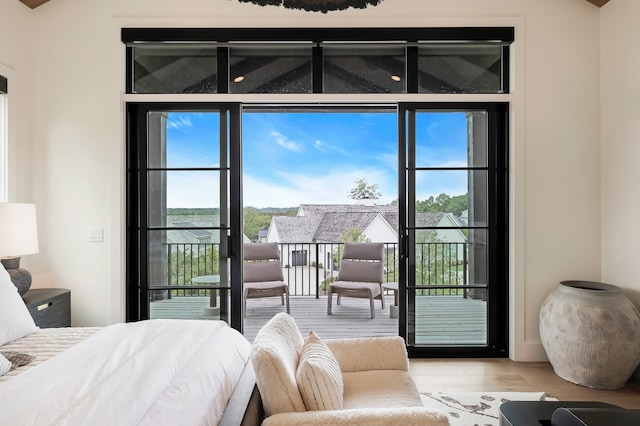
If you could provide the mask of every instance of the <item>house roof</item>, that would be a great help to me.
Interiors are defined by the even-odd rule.
[[[328,212],[323,215],[314,234],[314,241],[334,242],[338,241],[343,234],[351,229],[359,228],[363,232],[377,217],[382,215],[378,212]]]
[[[319,221],[317,217],[304,217],[298,216],[294,217],[286,216],[272,216],[271,228],[277,230],[279,241],[283,243],[288,243],[311,242]]]
[[[298,210],[298,215],[294,217],[286,216],[272,216],[271,229],[276,232],[278,241],[284,243],[323,242],[338,242],[341,236],[351,229],[358,228],[363,232],[378,218],[387,222],[393,230],[398,231],[398,216],[397,205],[373,205],[369,206],[361,205],[333,204],[301,204]],[[427,228],[464,226],[463,220],[450,213],[436,212],[418,212],[415,217],[417,227]]]
[[[399,225],[398,216],[398,207],[395,205],[382,205],[342,204],[303,204],[299,206],[298,213],[299,216],[321,216],[327,213],[349,213],[376,212],[381,213],[393,229],[397,230]]]
[[[353,228],[359,228],[363,231],[378,217],[388,222],[393,229],[397,230],[398,224],[397,206],[385,205],[381,206],[375,205],[369,206],[352,204],[301,204],[298,210],[298,215],[294,217],[276,216],[272,218],[272,226],[278,234],[279,241],[283,243],[293,243],[323,241],[332,242],[338,241],[343,234]]]
[[[419,212],[415,214],[415,223],[417,227],[434,227],[438,226],[438,225],[445,215],[445,213]]]

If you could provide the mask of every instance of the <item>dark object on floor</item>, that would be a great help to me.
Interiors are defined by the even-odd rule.
[[[615,405],[600,402],[590,401],[510,401],[502,404],[499,409],[500,415],[499,426],[529,426],[533,425],[554,426],[584,426],[585,424],[589,426],[619,426],[629,424],[627,423],[620,423],[612,419],[615,413],[629,411]],[[569,423],[564,414],[560,414],[561,418],[554,423],[552,418],[558,409],[585,409],[583,408],[607,410],[611,413],[606,422],[590,423]],[[640,424],[637,420],[634,425]]]

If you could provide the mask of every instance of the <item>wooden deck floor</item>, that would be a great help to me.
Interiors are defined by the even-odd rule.
[[[326,295],[317,299],[312,296],[292,296],[290,300],[291,315],[295,318],[303,336],[314,330],[321,338],[365,337],[374,336],[389,336],[398,334],[398,319],[390,318],[389,308],[393,301],[392,296],[386,296],[384,311],[380,307],[380,301],[375,301],[376,315],[374,319],[370,318],[369,302],[365,299],[343,298],[341,306],[333,304],[332,315],[326,315],[327,303]],[[416,299],[416,325],[415,336],[417,344],[434,345],[481,345],[486,343],[486,303],[457,296],[423,296]],[[175,297],[172,299],[153,302],[150,307],[151,318],[219,319],[204,314],[204,309],[209,303],[208,297]],[[278,298],[250,299],[247,304],[247,313],[244,325],[244,334],[251,342],[260,328],[277,313],[285,311]]]

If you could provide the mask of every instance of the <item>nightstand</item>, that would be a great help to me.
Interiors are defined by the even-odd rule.
[[[28,309],[34,320],[35,324],[41,328],[71,327],[70,298],[70,290],[66,289],[51,288],[45,289],[31,289],[22,297]]]

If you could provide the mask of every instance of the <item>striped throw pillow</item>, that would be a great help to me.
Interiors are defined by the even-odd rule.
[[[308,411],[331,410],[343,409],[343,402],[344,384],[340,367],[334,355],[327,345],[312,331],[305,341],[300,356],[296,374],[296,380],[303,401]]]
[[[5,358],[1,353],[0,355],[0,376],[4,375],[6,373],[11,370],[11,366],[12,366],[11,362]]]

